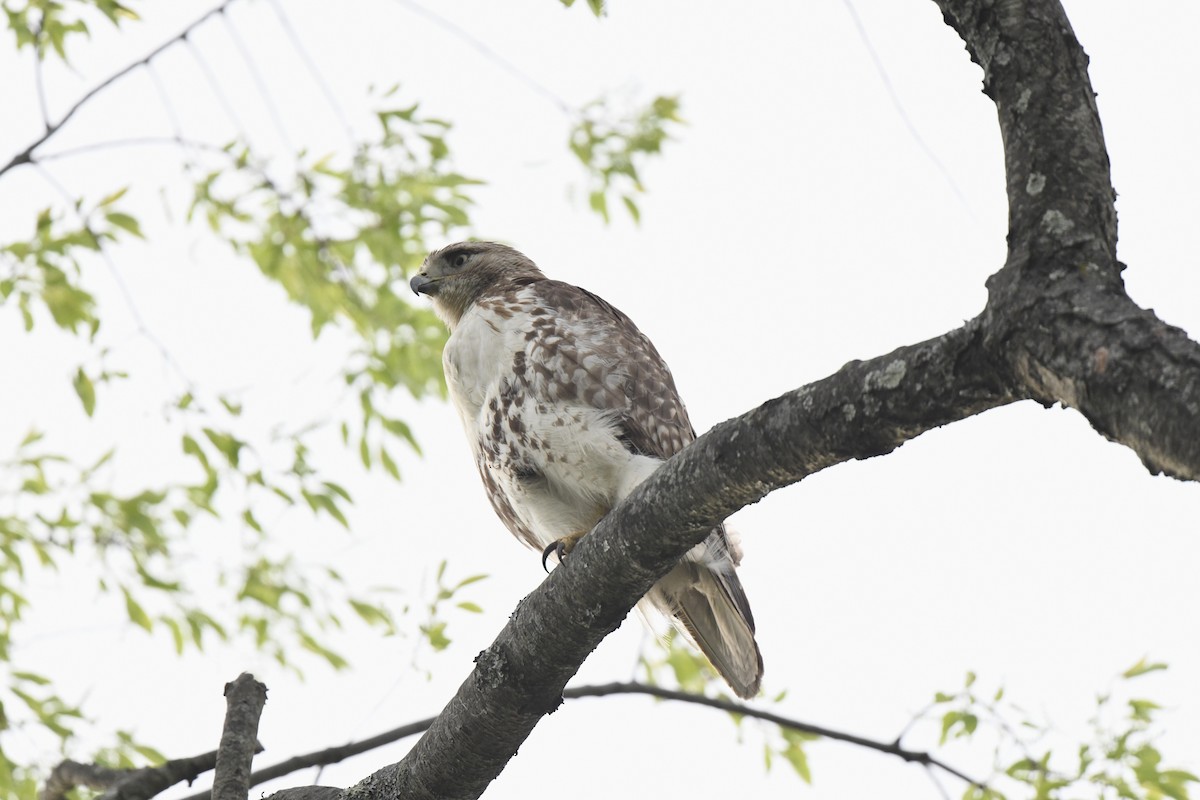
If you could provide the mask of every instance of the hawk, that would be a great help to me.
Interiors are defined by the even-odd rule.
[[[666,460],[696,438],[666,364],[647,337],[620,310],[585,289],[547,278],[529,258],[509,246],[488,242],[461,242],[430,253],[410,285],[415,293],[428,295],[451,333],[443,354],[444,375],[492,506],[507,528],[526,545],[562,560],[579,539]],[[746,699],[759,692],[763,663],[755,638],[753,616],[735,569],[742,555],[722,524],[652,588],[643,601],[660,610],[700,649],[737,695]]]

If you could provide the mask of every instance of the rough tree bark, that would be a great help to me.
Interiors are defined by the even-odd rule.
[[[562,566],[520,604],[438,719],[407,756],[340,793],[345,800],[478,797],[502,769],[535,725],[562,702],[562,690],[588,654],[621,622],[638,598],[717,522],[774,490],[836,463],[879,455],[928,430],[1022,398],[1076,408],[1103,435],[1134,450],[1150,471],[1188,480],[1200,480],[1200,345],[1128,299],[1116,255],[1116,217],[1106,149],[1083,53],[1058,0],[934,0],[984,72],[984,92],[996,102],[1004,144],[1010,209],[1007,263],[988,280],[989,300],[983,313],[955,331],[865,362],[852,362],[828,378],[784,395],[710,431],[668,463],[603,520]]]

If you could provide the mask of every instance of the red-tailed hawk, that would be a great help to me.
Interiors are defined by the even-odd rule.
[[[462,242],[429,254],[410,288],[432,297],[434,310],[452,331],[442,357],[446,379],[493,508],[515,537],[537,550],[562,556],[612,508],[666,460],[696,438],[668,368],[648,338],[619,310],[587,290],[547,278],[530,259],[510,247],[490,242]],[[738,696],[748,698],[758,693],[763,668],[748,600],[735,571],[741,552],[721,525],[650,590],[645,600],[668,616],[706,656]]]

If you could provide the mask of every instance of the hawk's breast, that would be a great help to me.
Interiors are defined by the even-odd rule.
[[[526,295],[533,292],[528,286],[511,297],[477,302],[461,319],[445,348],[444,366],[451,397],[462,421],[491,503],[508,528],[528,544],[539,549],[568,534],[588,530],[608,511],[628,481],[631,462],[656,461],[633,455],[625,445],[618,421],[626,406],[625,377],[598,353],[579,347],[589,337],[586,331],[572,331],[570,324]]]

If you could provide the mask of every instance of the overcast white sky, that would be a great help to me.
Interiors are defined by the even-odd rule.
[[[337,5],[290,0],[287,13],[357,129],[369,130],[367,86],[401,83],[401,96],[456,124],[450,142],[461,171],[489,181],[476,192],[475,234],[513,242],[554,277],[584,285],[622,308],[658,344],[700,430],[839,367],[954,328],[984,306],[984,279],[1003,262],[1006,218],[1000,137],[976,67],[929,0],[856,0],[855,7],[895,93],[890,95],[844,2],[725,4],[617,1],[604,21],[549,0],[439,2],[437,11],[573,106],[613,89],[635,99],[680,92],[688,125],[647,173],[642,225],[603,225],[568,188],[581,182],[564,144],[570,119],[552,102],[404,3],[373,0]],[[1197,629],[1200,487],[1149,476],[1130,451],[1102,440],[1077,413],[1020,403],[926,435],[884,458],[836,467],[738,514],[747,554],[741,574],[758,621],[768,694],[790,690],[779,713],[887,740],[937,691],[958,687],[966,670],[1072,735],[1085,726],[1095,694],[1144,654],[1172,665],[1136,688],[1166,706],[1162,747],[1171,763],[1200,770],[1200,634]],[[396,584],[415,601],[444,557],[453,576],[490,573],[471,595],[487,613],[451,622],[451,650],[422,660],[431,681],[410,668],[414,641],[361,634],[341,643],[356,669],[336,674],[313,664],[304,683],[245,647],[177,660],[166,643],[120,625],[120,604],[99,600],[81,567],[35,577],[32,619],[18,650],[20,662],[50,674],[106,728],[130,729],[174,758],[214,748],[224,710],[221,686],[247,668],[271,687],[260,735],[266,764],[437,713],[518,601],[542,579],[538,558],[511,538],[489,510],[451,408],[397,398],[395,409],[416,428],[427,456],[402,455],[403,484],[360,474],[329,440],[321,451],[356,496],[351,535],[298,513],[278,520],[277,545],[369,585]],[[161,148],[58,161],[49,170],[72,191],[97,197],[127,182],[151,238],[113,256],[145,323],[202,387],[241,392],[252,424],[302,418],[336,400],[337,340],[306,344],[307,319],[253,268],[177,220],[185,209],[178,154]],[[1200,332],[1200,267],[1194,250],[1200,168],[1194,39],[1200,7],[1166,0],[1091,0],[1066,6],[1091,62],[1119,197],[1120,251],[1131,296],[1195,336]],[[707,710],[617,699],[571,703],[542,723],[486,796],[491,798],[653,796],[937,797],[922,769],[834,742],[810,746],[814,785],[805,788],[784,764],[764,773],[760,733]],[[92,265],[114,363],[137,377],[100,395],[96,420],[84,418],[68,386],[82,350],[56,336],[25,337],[14,309],[0,310],[0,373],[5,376],[0,452],[9,452],[32,423],[49,431],[54,445],[88,455],[118,440],[128,452],[117,479],[130,484],[172,471],[178,437],[160,437],[162,393],[175,378],[136,327],[102,265]],[[293,142],[321,152],[345,142],[266,1],[232,5],[229,24],[249,43]],[[142,8],[146,21],[118,36],[100,28],[74,59],[77,73],[55,68],[47,76],[53,118],[100,78],[148,51],[212,4],[188,0]],[[80,112],[46,152],[116,136],[171,133],[148,74],[138,71]],[[221,143],[236,133],[186,49],[175,47],[153,63],[189,136]],[[283,148],[225,25],[214,21],[192,37],[258,146]],[[0,159],[23,148],[40,127],[28,58],[0,53]],[[28,168],[0,180],[0,240],[25,234],[37,209],[59,197]],[[635,617],[601,646],[580,672],[579,683],[629,679],[643,633]],[[319,782],[344,786],[402,755],[405,743],[326,770]],[[987,752],[951,746],[944,757],[972,774],[987,774]],[[213,527],[211,553],[238,546],[235,532]],[[933,729],[918,728],[909,744],[931,746]]]

